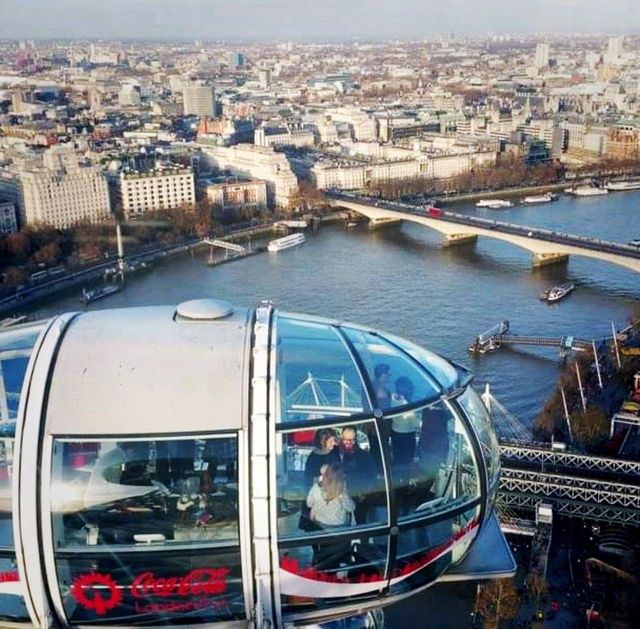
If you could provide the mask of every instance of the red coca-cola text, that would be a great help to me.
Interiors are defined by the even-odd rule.
[[[159,597],[168,597],[173,596],[184,597],[207,596],[223,594],[227,588],[227,576],[230,572],[229,568],[205,569],[194,569],[186,575],[181,577],[156,577],[154,572],[147,572],[137,575],[131,584],[131,595],[135,598],[143,598],[152,596]]]

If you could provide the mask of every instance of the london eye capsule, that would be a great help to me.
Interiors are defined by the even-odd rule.
[[[268,302],[247,310],[216,300],[196,300],[173,307],[150,307],[65,314],[44,322],[15,326],[0,333],[0,618],[34,626],[138,626],[224,623],[231,627],[278,627],[322,622],[390,604],[440,581],[511,576],[516,567],[492,512],[499,476],[499,451],[490,418],[465,369],[403,339],[357,325],[277,311]]]

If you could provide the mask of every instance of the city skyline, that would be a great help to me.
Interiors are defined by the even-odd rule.
[[[160,39],[164,40],[192,38],[220,40],[246,40],[265,41],[284,38],[297,40],[408,39],[444,34],[533,34],[578,32],[586,34],[624,33],[633,34],[628,25],[640,24],[640,6],[633,0],[615,0],[594,5],[588,0],[537,0],[513,3],[508,7],[497,0],[487,0],[481,8],[468,0],[452,0],[445,5],[432,0],[399,0],[395,2],[380,0],[357,0],[348,4],[334,0],[325,0],[321,2],[284,0],[237,0],[232,3],[214,5],[200,0],[185,0],[179,4],[165,0],[114,0],[107,5],[76,0],[61,0],[53,5],[40,0],[0,0],[0,39],[29,38],[85,38]]]

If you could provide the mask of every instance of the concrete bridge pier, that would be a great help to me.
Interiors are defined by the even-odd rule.
[[[463,245],[471,243],[475,243],[477,240],[477,235],[469,233],[454,233],[452,234],[446,234],[442,244],[444,248],[445,247],[449,247]]]
[[[553,253],[534,253],[533,258],[532,264],[533,268],[538,268],[551,265],[562,264],[566,264],[569,258],[569,254]]]

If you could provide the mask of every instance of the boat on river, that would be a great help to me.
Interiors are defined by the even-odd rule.
[[[571,283],[563,283],[563,284],[555,286],[549,290],[546,299],[548,303],[554,303],[561,300],[574,290],[575,286]]]
[[[122,285],[111,285],[89,290],[83,289],[80,301],[86,305],[87,304],[105,298],[122,290]]]
[[[583,197],[600,196],[608,194],[609,190],[605,188],[601,188],[594,186],[587,185],[583,186],[579,186],[568,191],[569,194],[576,196]]]
[[[542,204],[551,202],[557,199],[556,196],[550,193],[544,193],[546,194],[527,196],[522,200],[523,204]]]
[[[634,180],[632,181],[619,181],[611,182],[606,184],[606,189],[611,192],[616,191],[623,191],[640,190],[640,180]]]
[[[300,245],[306,242],[306,236],[301,233],[295,233],[270,241],[267,247],[268,251],[272,252],[276,252]]]
[[[480,208],[497,209],[504,209],[509,208],[513,206],[512,202],[506,200],[494,199],[480,199],[475,205]]]

